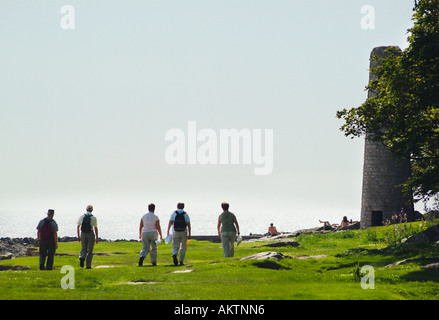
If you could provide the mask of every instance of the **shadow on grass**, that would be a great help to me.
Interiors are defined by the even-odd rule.
[[[410,272],[405,275],[401,276],[401,279],[406,281],[419,282],[427,282],[429,281],[439,283],[439,270],[437,269],[420,269],[422,270],[418,270]]]

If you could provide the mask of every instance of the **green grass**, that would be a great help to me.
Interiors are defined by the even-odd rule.
[[[16,265],[29,266],[31,270],[15,271],[10,270],[0,272],[0,299],[170,299],[174,300],[211,299],[227,300],[310,299],[370,299],[374,300],[393,299],[439,299],[439,271],[421,269],[428,262],[418,261],[394,267],[381,269],[385,265],[409,258],[427,258],[439,261],[439,245],[433,244],[416,246],[412,245],[387,247],[384,238],[390,227],[381,227],[362,231],[351,231],[327,234],[303,235],[296,239],[301,247],[272,248],[262,247],[266,242],[243,243],[235,249],[235,258],[223,258],[221,244],[193,240],[187,251],[184,268],[172,266],[171,245],[159,244],[158,267],[151,267],[147,256],[143,267],[138,267],[138,253],[141,249],[141,243],[125,242],[102,242],[95,246],[95,253],[92,270],[80,269],[78,261],[80,243],[60,243],[56,253],[65,255],[55,256],[54,271],[38,271],[38,257],[26,257],[0,261],[0,265]],[[264,251],[275,251],[296,257],[323,255],[328,257],[317,259],[285,259],[278,262],[271,261],[239,260],[245,256]],[[354,276],[356,268],[369,264],[375,269],[375,290],[363,290]],[[72,265],[75,271],[75,289],[62,289],[60,283],[65,274],[60,273],[62,265]],[[173,273],[173,271],[192,270],[190,273]],[[261,268],[268,265],[274,269]]]

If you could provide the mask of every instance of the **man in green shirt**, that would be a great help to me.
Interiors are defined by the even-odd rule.
[[[221,206],[223,210],[223,213],[219,215],[217,228],[218,230],[218,235],[221,239],[222,244],[225,257],[234,257],[234,243],[236,238],[236,234],[240,235],[239,226],[236,217],[234,214],[228,211],[229,207],[229,203],[223,202]]]

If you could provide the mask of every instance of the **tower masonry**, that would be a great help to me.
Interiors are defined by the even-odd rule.
[[[400,213],[402,208],[410,220],[413,215],[413,199],[404,198],[400,185],[406,182],[410,175],[410,160],[408,159],[397,157],[388,150],[384,144],[367,140],[370,134],[366,133],[364,156],[362,196],[361,213],[361,229],[365,229],[374,226],[381,226],[385,220],[390,219],[392,215]],[[385,50],[390,47],[378,47],[373,49],[371,53],[370,68],[372,70],[380,63],[371,58],[377,56],[383,58],[386,56]],[[376,75],[371,70],[369,81],[376,80]],[[377,93],[369,90],[368,97],[375,97]]]

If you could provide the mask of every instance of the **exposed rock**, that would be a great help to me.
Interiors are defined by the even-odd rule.
[[[382,270],[388,268],[397,266],[402,265],[409,263],[416,262],[420,260],[421,259],[406,259],[399,261],[392,264],[387,265],[379,269]]]
[[[189,273],[194,271],[194,269],[185,269],[181,270],[173,271],[172,273],[178,274],[179,273]]]
[[[8,252],[7,253],[0,255],[0,260],[7,260],[12,259],[13,256],[12,253]]]
[[[14,266],[4,265],[0,265],[0,271],[4,271],[11,270],[15,271],[30,270],[31,268],[27,266],[16,265]]]
[[[300,255],[298,256],[294,256],[295,259],[303,260],[310,259],[320,259],[328,257],[327,255],[318,255],[308,256],[304,255]]]
[[[38,256],[39,254],[38,249],[33,247],[28,247],[26,251],[26,256]]]
[[[36,245],[36,240],[32,238],[17,238],[13,239],[9,238],[0,238],[0,255],[7,259],[26,256],[28,247]]]
[[[111,265],[101,265],[99,266],[94,267],[97,269],[103,268],[104,269],[116,267],[114,265],[110,266]]]
[[[435,225],[419,233],[415,234],[404,240],[404,243],[412,243],[416,244],[428,242],[435,242],[439,241],[439,225]]]
[[[323,227],[315,227],[313,228],[297,230],[293,232],[288,234],[290,238],[291,237],[297,237],[301,235],[302,234],[317,233],[315,232],[323,231]]]
[[[418,258],[414,259],[406,259],[396,262],[392,264],[387,265],[379,269],[381,270],[392,267],[394,267],[402,265],[409,263],[425,262],[432,261],[436,261],[439,259],[435,258]],[[429,265],[433,265],[438,263],[432,263]],[[423,267],[424,268],[427,266]]]
[[[360,228],[360,222],[356,222],[358,223],[354,223],[344,227],[340,228],[340,230],[359,230]]]
[[[252,259],[257,260],[272,259],[278,261],[282,259],[291,258],[293,257],[277,252],[262,252],[260,253],[255,254],[245,257],[244,257],[239,260],[250,260]]]
[[[276,241],[269,244],[263,245],[263,247],[289,247],[287,246],[295,247],[299,247],[300,245],[297,241],[293,240],[288,240],[290,241]]]
[[[429,264],[425,266],[422,267],[422,269],[432,269],[439,270],[439,263],[433,263]]]

